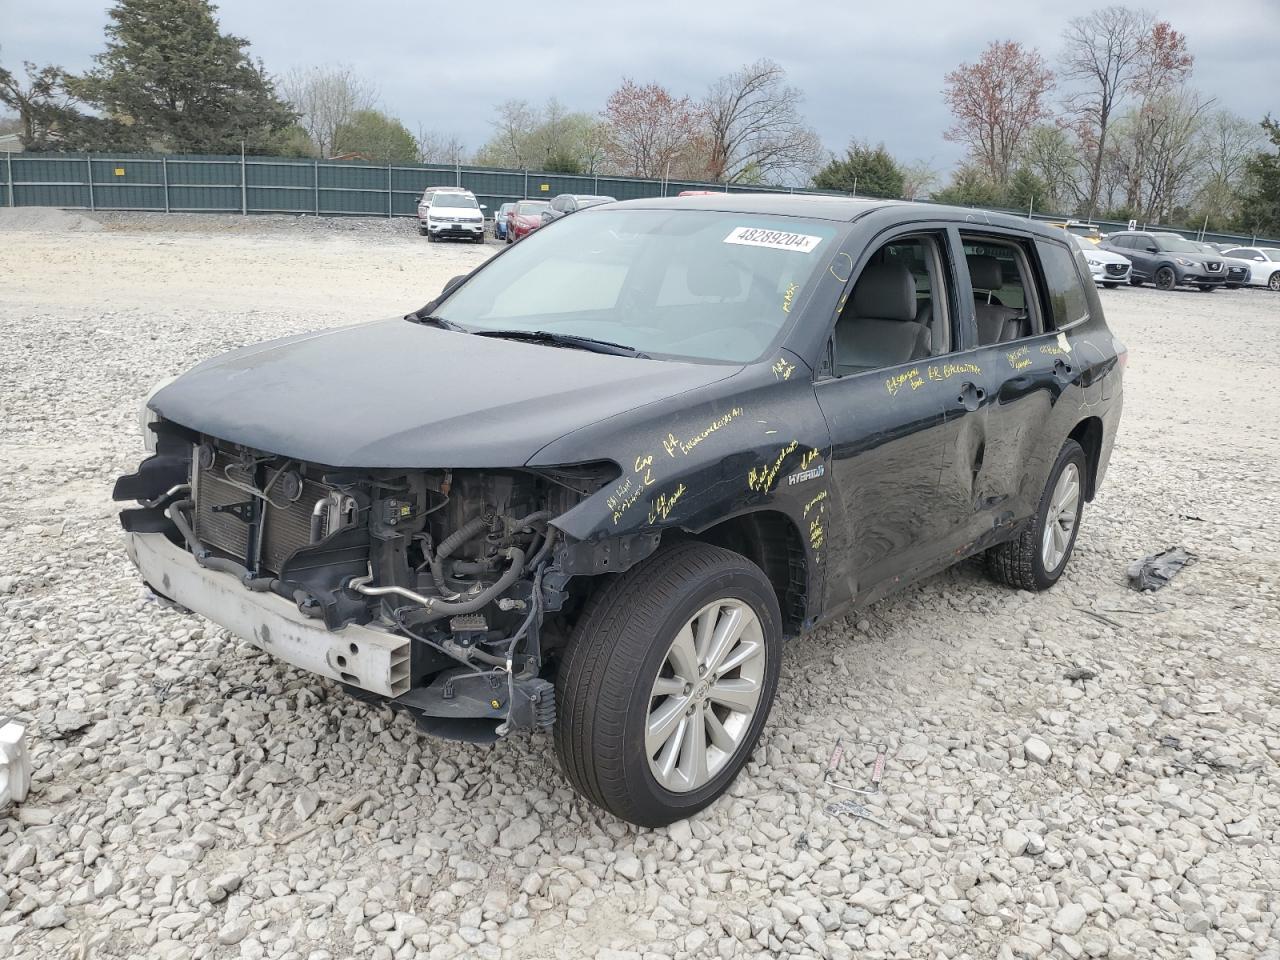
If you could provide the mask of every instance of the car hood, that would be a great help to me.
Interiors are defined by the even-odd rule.
[[[1104,264],[1113,263],[1126,264],[1130,263],[1129,259],[1122,255],[1106,249],[1098,248],[1086,251],[1082,250],[1086,259],[1091,259]]]
[[[531,459],[543,446],[588,424],[722,380],[742,370],[741,366],[649,360],[476,336],[429,327],[398,318],[256,344],[203,362],[155,393],[148,405],[163,418],[214,437],[269,452],[335,467],[450,468],[519,467]]]

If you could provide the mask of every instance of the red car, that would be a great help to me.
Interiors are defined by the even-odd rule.
[[[506,242],[509,244],[526,236],[543,224],[541,213],[550,208],[550,202],[543,200],[522,200],[517,202],[507,216]]]

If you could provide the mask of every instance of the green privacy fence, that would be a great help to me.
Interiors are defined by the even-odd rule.
[[[549,198],[561,193],[602,194],[621,200],[675,195],[681,191],[831,193],[790,188],[656,180],[615,176],[574,175],[525,170],[430,164],[379,165],[362,161],[206,155],[6,153],[0,183],[0,206],[43,206],[103,210],[381,216],[415,216],[418,197],[427,186],[459,186],[471,190],[491,215],[502,203],[527,198]],[[1280,240],[1200,231],[1191,228],[1158,227],[1177,231],[1195,239],[1246,245],[1279,245]],[[1127,229],[1126,222],[1092,221],[1105,232]],[[1065,222],[1065,216],[1034,212],[1034,220]],[[1030,211],[1005,211],[1019,216]]]
[[[369,162],[204,155],[82,154],[19,153],[6,155],[0,205],[178,212],[284,213],[321,215],[414,216],[418,199],[427,186],[460,186],[471,190],[491,211],[504,202],[538,197],[549,199],[561,193],[604,194],[620,200],[671,195],[690,188],[753,192],[775,188],[715,185],[611,176],[554,174],[535,171],[422,164],[380,165]]]

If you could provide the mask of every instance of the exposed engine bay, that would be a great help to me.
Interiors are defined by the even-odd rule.
[[[618,475],[613,464],[545,470],[347,470],[306,463],[210,438],[162,421],[150,426],[157,436],[156,452],[135,474],[119,478],[114,499],[140,501],[141,507],[121,512],[124,529],[135,534],[161,534],[190,553],[201,567],[236,578],[247,590],[280,596],[340,638],[347,625],[369,625],[409,638],[409,657],[395,668],[392,704],[411,710],[429,733],[483,741],[519,728],[548,727],[554,722],[554,687],[543,675],[547,651],[565,639],[558,618],[543,619],[572,603],[562,534],[550,522]],[[341,682],[357,695],[369,686],[345,671],[342,653],[334,658]],[[162,584],[148,584],[167,599]]]

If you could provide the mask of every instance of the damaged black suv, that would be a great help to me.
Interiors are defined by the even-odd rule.
[[[152,392],[143,412],[150,457],[116,484],[129,553],[153,590],[284,660],[411,713],[427,733],[485,742],[523,730],[551,728],[564,774],[583,796],[637,825],[662,825],[701,809],[721,794],[751,754],[774,697],[783,640],[970,556],[982,554],[996,579],[1030,591],[1052,587],[1068,563],[1085,503],[1099,489],[1118,427],[1125,350],[1109,332],[1086,265],[1066,233],[1021,219],[925,205],[819,197],[715,196],[606,204],[558,221],[450,283],[436,300],[406,317],[276,340],[210,360]]]

